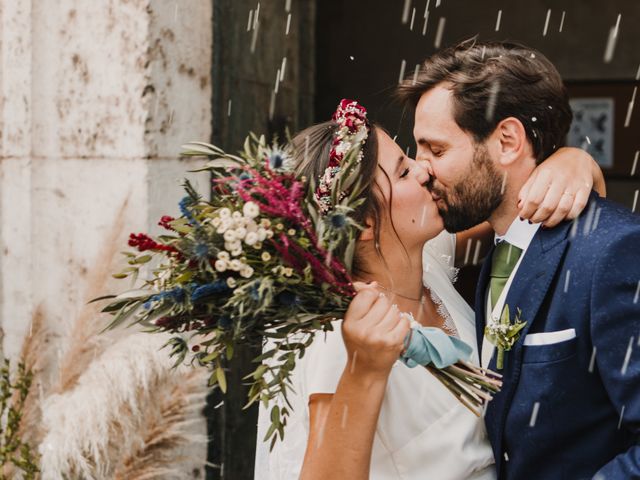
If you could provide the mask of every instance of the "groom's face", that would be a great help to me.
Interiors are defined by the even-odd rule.
[[[425,160],[430,163],[432,176],[428,186],[436,203],[446,229],[452,233],[468,229],[488,219],[502,201],[502,176],[497,170],[489,152],[484,143],[477,144],[471,135],[460,128],[454,120],[451,92],[442,86],[438,86],[423,94],[416,107],[414,135],[417,146],[417,160]]]

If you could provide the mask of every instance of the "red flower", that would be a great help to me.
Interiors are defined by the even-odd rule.
[[[128,241],[128,245],[136,248],[141,252],[151,250],[173,252],[177,253],[178,251],[173,247],[161,244],[157,242],[150,237],[146,234],[142,233],[137,234],[131,233]]]
[[[163,215],[158,223],[158,225],[159,225],[168,230],[174,231],[174,230],[169,223],[174,220],[176,220],[172,217],[167,215]]]

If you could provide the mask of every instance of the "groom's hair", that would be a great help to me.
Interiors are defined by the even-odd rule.
[[[551,62],[538,51],[519,44],[502,42],[481,42],[471,39],[452,47],[439,51],[423,62],[417,74],[405,79],[398,88],[397,94],[400,99],[415,107],[423,94],[442,83],[451,90],[455,121],[461,129],[472,134],[476,143],[481,143],[494,131],[500,121],[509,117],[516,117],[523,125],[538,164],[563,145],[572,120],[572,114],[566,90],[559,73]]]

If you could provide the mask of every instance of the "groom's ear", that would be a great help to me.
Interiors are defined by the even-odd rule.
[[[498,160],[501,165],[506,167],[512,164],[528,152],[529,148],[528,140],[523,124],[516,117],[509,117],[499,122],[494,132],[499,148],[499,153]]]

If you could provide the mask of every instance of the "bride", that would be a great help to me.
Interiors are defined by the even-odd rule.
[[[430,177],[426,167],[407,157],[381,126],[369,125],[364,108],[353,102],[343,100],[331,121],[310,127],[294,137],[298,174],[317,179],[339,175],[339,160],[348,146],[343,133],[355,133],[361,128],[361,177],[366,186],[354,218],[365,227],[358,238],[352,271],[359,291],[342,320],[334,322],[332,333],[318,335],[293,372],[293,392],[288,395],[292,410],[283,440],[277,442],[271,453],[263,438],[269,425],[268,410],[260,405],[255,479],[267,479],[495,479],[494,461],[483,423],[452,396],[425,368],[410,368],[398,361],[411,321],[439,328],[475,347],[474,312],[454,289],[456,249],[473,237],[491,238],[490,228],[483,226],[455,235],[443,231],[443,222],[429,191],[425,187]],[[572,182],[559,188],[572,192],[593,185],[592,176],[573,172],[593,172],[600,187],[603,183],[600,170],[592,168],[593,159],[579,149],[561,149],[542,165],[556,173],[571,173]],[[317,199],[323,203],[321,180]],[[560,183],[563,175],[551,175]],[[476,348],[472,361],[478,363]]]

